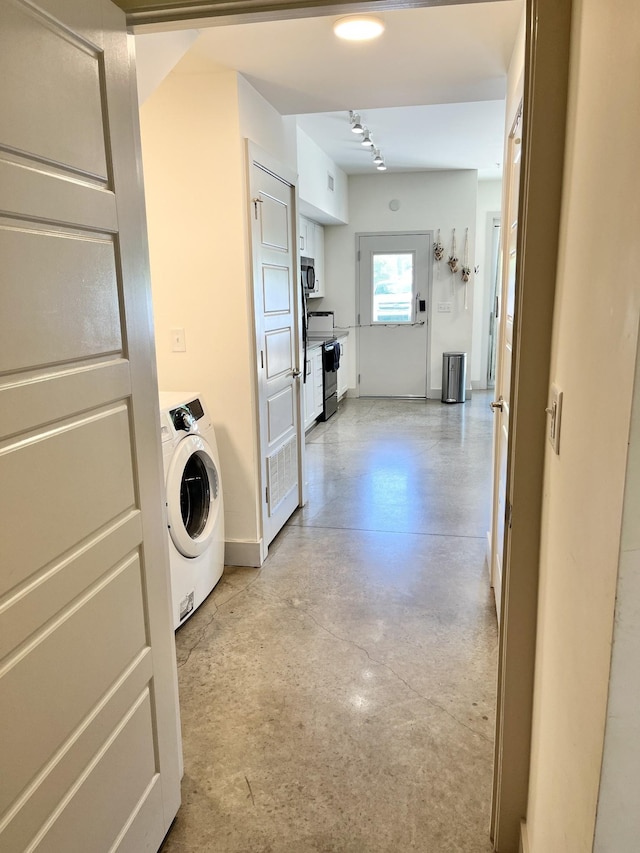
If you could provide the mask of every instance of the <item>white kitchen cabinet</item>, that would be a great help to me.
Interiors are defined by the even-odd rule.
[[[314,250],[315,244],[314,240],[315,234],[315,223],[300,214],[299,219],[299,246],[301,255],[307,257],[314,258]]]
[[[304,386],[305,416],[305,430],[309,428],[322,413],[323,409],[323,376],[322,347],[318,346],[308,350],[307,363],[307,371],[306,382]]]
[[[314,226],[314,249],[316,288],[313,294],[314,297],[325,297],[325,265],[324,242],[324,226],[317,223],[312,223]]]
[[[306,365],[306,380],[303,386],[305,416],[304,417],[304,424],[305,430],[311,425],[314,419],[313,413],[314,411],[314,405],[313,382],[312,378],[313,370],[313,361],[309,354]]]
[[[337,337],[341,347],[340,358],[340,364],[337,377],[337,392],[339,400],[346,395],[348,390],[349,374],[349,341],[347,336]]]
[[[313,258],[315,262],[316,291],[308,295],[311,299],[325,296],[325,284],[324,277],[325,273],[324,250],[324,226],[300,214],[299,219],[299,243],[301,256]]]

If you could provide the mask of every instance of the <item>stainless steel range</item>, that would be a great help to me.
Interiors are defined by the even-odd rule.
[[[324,421],[328,420],[337,410],[338,406],[337,383],[337,371],[339,366],[340,354],[340,345],[338,341],[334,339],[323,343],[323,412],[320,419]]]
[[[322,341],[323,357],[323,394],[324,398],[323,411],[320,419],[325,421],[337,411],[337,374],[340,358],[340,345],[337,341],[334,334],[334,311],[310,311],[307,315],[307,334],[310,341]]]

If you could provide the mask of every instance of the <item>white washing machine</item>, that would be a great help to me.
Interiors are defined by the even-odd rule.
[[[210,593],[222,575],[224,566],[224,526],[223,495],[218,452],[214,428],[202,397],[198,393],[180,392],[160,392],[160,415],[169,535],[169,548],[174,625],[176,629],[188,618]]]

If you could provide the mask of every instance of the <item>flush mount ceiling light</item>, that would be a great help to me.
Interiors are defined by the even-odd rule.
[[[380,36],[384,29],[384,24],[381,19],[373,16],[349,16],[337,19],[333,27],[335,35],[346,40],[358,41],[369,40]]]
[[[351,125],[351,129],[353,133],[358,134],[364,134],[364,129],[361,123],[360,115],[351,110],[350,109],[349,116]]]

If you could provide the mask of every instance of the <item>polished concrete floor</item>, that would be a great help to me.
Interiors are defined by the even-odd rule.
[[[465,405],[360,399],[347,401],[332,420],[313,429],[307,440],[309,498],[276,539],[261,570],[230,568],[204,605],[177,633],[185,769],[182,806],[163,847],[163,853],[366,853],[412,851],[427,853],[487,853],[492,764],[497,646],[495,613],[484,562],[489,511],[492,423],[487,394],[477,394]]]

